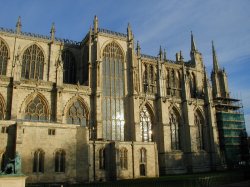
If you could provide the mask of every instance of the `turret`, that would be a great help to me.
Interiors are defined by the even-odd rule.
[[[203,64],[202,55],[198,50],[195,43],[194,37],[192,31],[191,33],[191,48],[190,53],[191,61],[195,66],[197,68],[202,70],[203,68]]]
[[[21,18],[19,15],[18,20],[16,24],[16,33],[19,34],[21,33],[22,24],[21,23]]]

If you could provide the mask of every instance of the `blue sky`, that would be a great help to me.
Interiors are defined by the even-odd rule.
[[[209,0],[205,1],[197,0],[111,0],[29,0],[0,0],[1,5],[0,18],[0,27],[10,28],[14,28],[18,17],[21,16],[23,28],[22,31],[46,35],[49,35],[51,24],[55,21],[56,31],[56,37],[66,38],[78,41],[82,40],[92,23],[94,15],[97,15],[99,19],[99,26],[107,29],[125,33],[128,22],[131,24],[136,40],[140,41],[142,52],[151,55],[157,55],[160,45],[167,49],[167,58],[173,59],[177,51],[182,50],[185,59],[189,60],[190,42],[190,31],[193,31],[198,49],[203,55],[203,59],[208,71],[209,75],[212,67],[211,44],[211,40],[214,40],[220,67],[224,67],[228,75],[229,85],[232,95],[243,100],[246,124],[248,133],[250,135],[250,72],[249,74],[250,64],[250,4],[250,0]]]

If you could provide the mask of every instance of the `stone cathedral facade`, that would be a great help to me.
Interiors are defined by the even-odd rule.
[[[157,57],[141,54],[141,49],[139,43],[135,44],[133,32],[128,24],[127,35],[99,28],[96,16],[92,27],[81,42],[77,42],[56,38],[54,25],[52,25],[50,37],[23,32],[20,17],[17,22],[16,30],[0,28],[0,125],[1,129],[0,138],[0,156],[1,170],[5,166],[9,158],[13,158],[16,151],[22,158],[22,172],[28,176],[27,182],[33,183],[44,182],[78,182],[110,180],[145,177],[156,177],[160,175],[194,172],[201,172],[219,169],[222,164],[221,160],[217,127],[213,102],[213,91],[206,74],[201,54],[196,47],[193,36],[191,34],[191,60],[185,61],[180,51],[176,56],[176,60],[168,60],[165,52],[161,48]],[[222,80],[217,83],[224,84]]]

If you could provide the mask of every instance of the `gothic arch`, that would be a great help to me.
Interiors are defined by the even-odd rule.
[[[180,145],[182,144],[181,137],[181,116],[179,112],[177,107],[173,106],[169,111],[169,121],[170,129],[171,145],[171,149],[174,150],[181,150],[182,146]]]
[[[28,45],[22,50],[21,61],[22,66],[21,75],[22,78],[31,79],[37,79],[43,80],[44,71],[44,67],[46,63],[45,51],[43,49],[40,45],[35,42],[32,43]],[[35,56],[35,62],[33,59]]]
[[[39,92],[34,92],[30,94],[25,98],[25,99],[21,105],[20,111],[19,111],[22,115],[22,119],[25,119],[27,116],[29,112],[27,112],[27,109],[32,102],[36,99],[38,98],[40,103],[43,105],[44,105],[44,109],[45,119],[40,121],[48,121],[50,120],[50,113],[51,115],[49,104],[45,96]],[[37,120],[39,121],[41,120]]]
[[[69,117],[70,119],[70,117],[68,113],[71,108],[76,103],[81,103],[79,104],[83,107],[80,107],[84,110],[82,112],[86,115],[81,117],[85,117],[86,126],[88,127],[89,115],[89,108],[87,104],[83,98],[79,96],[75,96],[71,98],[66,104],[63,111],[64,121],[66,124]],[[73,124],[77,124],[79,123],[75,123]]]
[[[199,114],[201,116],[205,126],[205,122],[206,118],[203,111],[200,107],[196,106],[194,109],[194,113],[197,114]]]
[[[0,75],[6,75],[7,73],[8,66],[8,62],[10,57],[10,50],[8,45],[5,40],[3,40],[0,36]]]
[[[110,44],[112,44],[112,43],[116,45],[117,45],[117,46],[121,51],[123,58],[123,62],[125,62],[126,56],[125,52],[124,52],[123,48],[120,43],[113,39],[109,39],[111,40],[107,40],[106,43],[105,41],[101,48],[100,53],[101,58],[103,61],[104,54],[103,56],[105,48]]]
[[[150,104],[148,100],[145,100],[140,106],[139,111],[141,111],[142,110],[144,106],[148,109],[150,114],[152,118],[153,121],[155,118],[155,114],[154,107]]]
[[[5,101],[2,95],[0,93],[0,120],[4,120],[6,115],[6,106]]]
[[[8,53],[8,60],[10,57],[10,48],[7,42],[1,37],[0,36],[0,41],[2,41],[5,45],[7,49]]]
[[[174,103],[171,103],[170,107],[169,105],[169,111],[173,111],[176,112],[176,113],[179,117],[181,121],[182,116],[181,113],[182,115],[181,109],[180,111],[179,107],[176,107],[178,106]]]
[[[153,113],[148,104],[145,104],[140,110],[139,116],[140,120],[140,132],[141,140],[144,142],[149,142],[154,141],[154,134],[156,129],[153,127],[155,127],[154,122],[154,117]]]
[[[205,145],[206,141],[205,139],[206,135],[205,128],[205,119],[203,115],[201,110],[198,107],[195,111],[194,116],[194,118],[195,132],[196,130],[195,135],[197,147],[197,150],[205,150]]]

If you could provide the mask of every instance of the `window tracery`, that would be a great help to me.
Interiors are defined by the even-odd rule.
[[[205,137],[204,132],[204,123],[203,118],[197,111],[194,116],[194,121],[196,128],[196,137],[197,149],[200,150],[204,150],[205,148],[204,135]]]
[[[8,54],[8,50],[6,45],[0,38],[0,75],[6,75],[7,71]]]
[[[143,142],[148,142],[152,141],[152,120],[149,112],[146,106],[144,106],[141,111],[140,114],[140,123],[141,137]]]
[[[177,70],[171,69],[167,69],[167,94],[172,96],[181,97],[181,83],[180,72]]]
[[[172,150],[179,150],[180,148],[180,121],[177,114],[173,111],[171,111],[169,115],[170,115],[169,118],[170,124],[171,140],[171,146]]]
[[[44,171],[44,160],[45,154],[43,150],[39,149],[36,152],[35,150],[33,161],[33,172],[38,173],[43,173]]]
[[[114,42],[107,45],[104,49],[103,53],[102,74],[102,84],[103,96],[102,100],[103,134],[103,138],[109,140],[124,140],[124,126],[125,122],[124,115],[124,72],[123,68],[124,64],[124,56],[120,47]]]
[[[48,121],[49,117],[48,107],[41,97],[37,95],[34,99],[30,101],[26,107],[25,112],[25,117],[23,117],[27,120],[36,121]]]
[[[22,58],[22,75],[21,73],[22,78],[31,79],[43,79],[44,63],[44,55],[41,49],[35,44],[25,50],[25,51]]]
[[[87,111],[82,103],[78,100],[77,100],[74,102],[73,103],[68,110],[66,118],[67,123],[70,124],[75,124],[85,126],[87,125]]]
[[[143,81],[144,87],[143,85],[144,89],[144,92],[147,93],[153,94],[156,93],[157,89],[156,91],[156,75],[154,70],[154,66],[151,64],[145,64],[145,68],[143,78],[144,76],[143,80],[145,81]]]
[[[120,165],[121,169],[128,169],[128,165],[127,160],[128,162],[127,157],[127,152],[128,152],[126,148],[122,148],[120,151]]]

